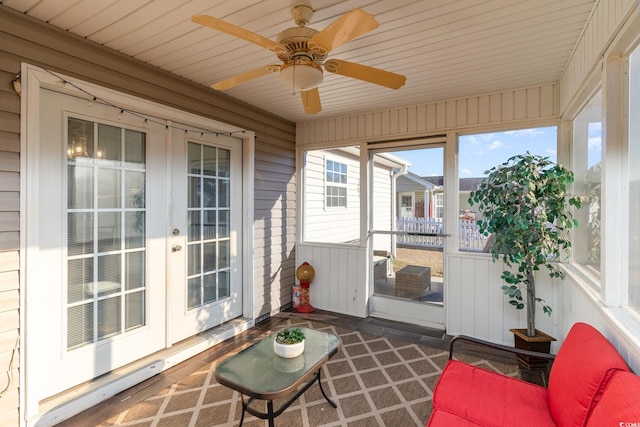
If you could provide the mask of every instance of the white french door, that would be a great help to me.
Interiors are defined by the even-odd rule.
[[[29,208],[38,210],[36,223],[27,223],[27,232],[32,244],[28,249],[27,313],[29,325],[29,341],[38,356],[30,368],[39,398],[45,398],[143,357],[166,346],[164,317],[166,276],[164,268],[152,268],[153,260],[164,260],[166,247],[163,239],[153,238],[164,234],[167,203],[162,195],[165,143],[164,129],[158,125],[145,129],[126,116],[117,120],[112,108],[99,104],[87,109],[87,101],[46,89],[40,89],[40,141],[26,155],[35,156],[38,180],[28,185]]]
[[[171,250],[169,264],[172,303],[170,307],[170,342],[174,343],[238,316],[242,315],[242,287],[240,258],[242,237],[242,206],[241,141],[227,136],[204,134],[198,138],[189,137],[179,130],[174,130],[172,140],[172,215]]]
[[[156,120],[144,121],[135,114],[118,114],[118,109],[96,102],[88,108],[87,100],[41,87],[38,93],[37,128],[32,133],[27,147],[26,210],[26,322],[29,375],[27,385],[30,403],[35,403],[136,361],[223,322],[242,315],[242,139],[204,132],[196,138],[189,137],[185,131]]]

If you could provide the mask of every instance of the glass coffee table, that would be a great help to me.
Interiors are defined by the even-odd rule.
[[[338,407],[325,393],[320,380],[321,368],[341,347],[341,339],[336,335],[301,327],[305,335],[305,348],[302,355],[289,359],[281,358],[274,353],[273,344],[277,332],[270,335],[260,341],[223,361],[216,369],[215,377],[218,382],[242,394],[243,410],[240,422],[241,427],[245,411],[259,418],[269,420],[269,427],[274,426],[274,419],[281,414],[310,387],[317,382],[324,397],[334,408]],[[267,412],[262,412],[250,406],[254,400],[266,400]],[[294,394],[278,408],[274,410],[273,401],[290,395]]]

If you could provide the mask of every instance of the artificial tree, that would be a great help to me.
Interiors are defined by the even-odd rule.
[[[583,198],[572,196],[567,191],[575,179],[572,172],[544,157],[528,153],[515,156],[484,173],[489,175],[482,181],[477,190],[470,193],[469,201],[471,205],[477,204],[482,217],[478,222],[479,231],[485,235],[491,235],[489,251],[494,262],[500,258],[510,267],[517,267],[517,273],[512,269],[503,271],[501,278],[507,283],[502,289],[516,309],[527,309],[527,336],[535,337],[535,303],[541,303],[544,313],[551,315],[552,309],[543,299],[536,297],[535,272],[546,266],[551,277],[564,278],[564,274],[555,263],[563,254],[568,254],[571,248],[570,229],[579,225],[572,215],[571,206],[581,208]]]

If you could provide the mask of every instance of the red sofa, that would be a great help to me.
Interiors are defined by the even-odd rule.
[[[640,377],[632,373],[614,347],[594,328],[584,323],[575,323],[559,350],[551,368],[547,388],[493,372],[450,358],[437,383],[433,397],[433,410],[427,427],[486,426],[531,427],[554,426],[624,427],[640,425]]]

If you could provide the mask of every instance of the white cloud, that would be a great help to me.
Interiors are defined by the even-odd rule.
[[[472,145],[478,145],[480,142],[478,138],[474,135],[463,138],[466,140],[466,141]]]
[[[497,140],[493,141],[488,147],[489,150],[495,150],[503,147],[504,145],[501,141]]]
[[[555,155],[557,154],[557,150],[556,149],[548,148],[545,150],[547,154],[551,155]]]
[[[503,132],[507,135],[515,137],[528,136],[544,134],[544,130],[537,128],[534,128],[530,129],[526,129],[510,131]]]
[[[471,177],[472,175],[472,171],[470,169],[464,168],[461,170],[460,171],[460,175],[463,176]]]
[[[589,151],[593,150],[600,151],[601,149],[601,137],[593,137],[588,139],[588,149]]]

